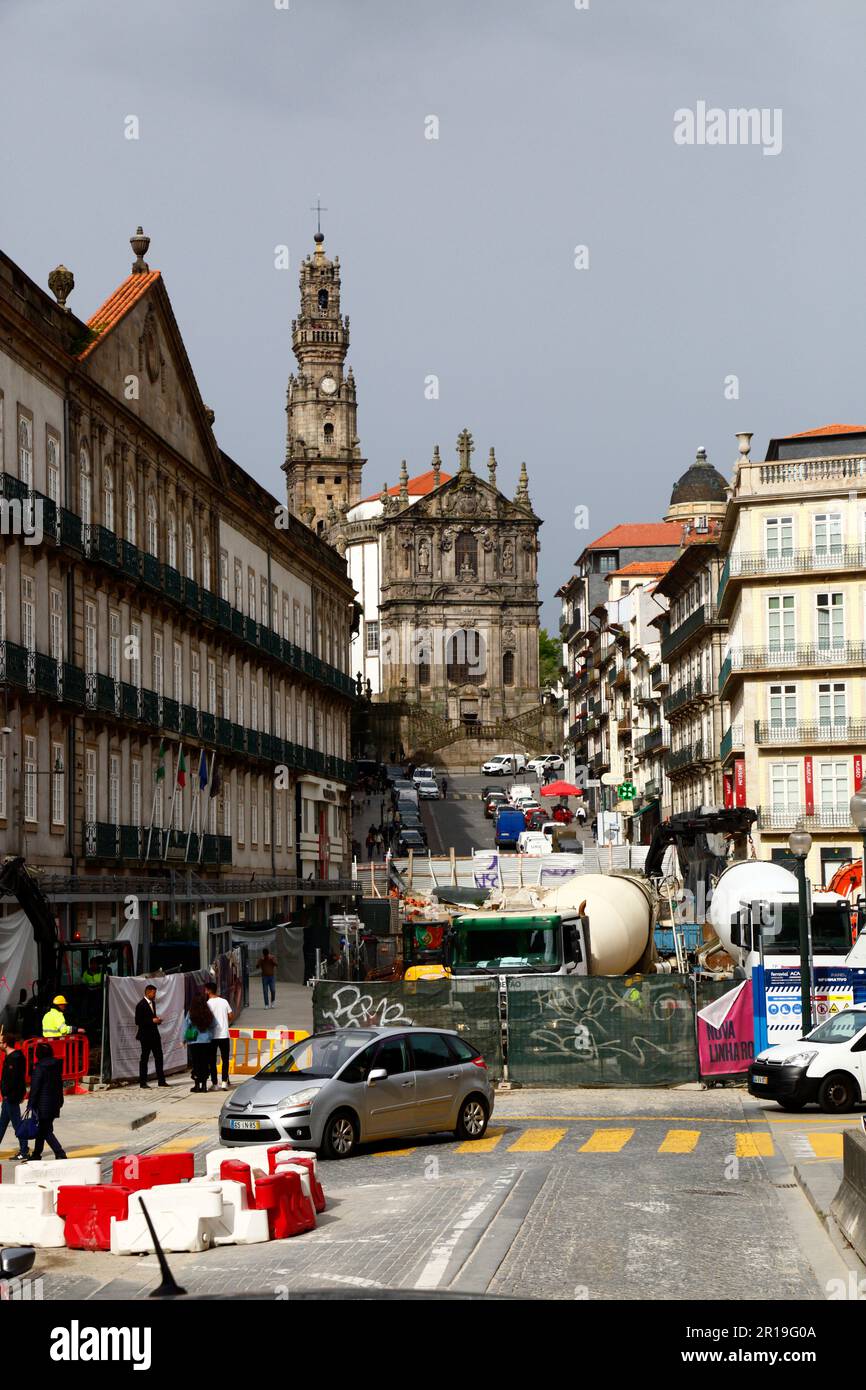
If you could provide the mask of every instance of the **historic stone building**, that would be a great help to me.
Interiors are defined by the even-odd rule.
[[[437,446],[430,469],[412,479],[404,461],[398,485],[361,499],[363,462],[357,430],[357,395],[351,369],[344,371],[350,320],[341,314],[339,260],[325,257],[322,233],[316,233],[314,253],[305,259],[300,273],[300,315],[293,323],[293,344],[299,371],[289,379],[286,467],[290,509],[346,556],[362,616],[352,643],[350,666],[378,708],[360,743],[364,750],[385,754],[402,746],[408,756],[439,753],[468,737],[537,748],[558,742],[555,729],[545,739],[539,689],[537,564],[539,519],[532,510],[525,464],[512,499],[498,490],[496,456],[491,448],[484,478],[472,471],[473,439],[465,428],[457,441],[458,470],[452,475],[442,469]]]
[[[213,413],[202,401],[162,277],[144,262],[149,242],[138,230],[132,271],[86,323],[65,308],[74,280],[62,266],[48,277],[56,302],[0,253],[0,496],[4,535],[0,561],[0,854],[22,854],[44,872],[64,927],[84,937],[115,935],[123,921],[126,875],[134,875],[143,897],[156,904],[164,933],[189,933],[201,908],[223,903],[230,918],[299,914],[327,900],[344,901],[350,868],[350,714],[356,693],[348,670],[354,596],[341,557],[218,447]],[[31,516],[39,525],[26,531],[15,522]]]

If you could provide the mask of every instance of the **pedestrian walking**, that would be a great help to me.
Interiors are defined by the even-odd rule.
[[[163,1053],[159,1029],[163,1019],[156,1011],[155,999],[157,991],[155,985],[150,984],[145,987],[144,996],[136,1006],[134,1018],[137,1030],[136,1037],[140,1045],[139,1078],[139,1088],[149,1088],[148,1083],[149,1060],[152,1055],[159,1087],[167,1086],[163,1068]]]
[[[184,1023],[184,1038],[188,1046],[193,1084],[191,1091],[196,1094],[206,1092],[208,1078],[211,1068],[211,1057],[213,1049],[213,1016],[204,995],[200,993],[193,996]]]
[[[213,1018],[213,1031],[210,1062],[211,1089],[218,1089],[217,1076],[217,1057],[221,1057],[221,1080],[219,1088],[229,1090],[229,1025],[234,1016],[227,1001],[219,995],[215,984],[210,983],[206,984],[207,1004]]]
[[[26,1161],[28,1157],[27,1140],[18,1133],[21,1123],[20,1105],[26,1093],[26,1066],[24,1054],[16,1047],[17,1037],[13,1034],[4,1034],[0,1041],[0,1052],[2,1056],[2,1070],[0,1074],[0,1145],[2,1145],[7,1128],[10,1123],[18,1143],[18,1153],[14,1156],[17,1160]]]
[[[446,778],[442,778],[441,788],[442,796],[443,800],[447,798],[448,782]]]
[[[375,845],[375,834],[371,829],[367,834],[365,842],[369,861],[373,860]]]
[[[265,1008],[273,1007],[275,1003],[275,982],[277,963],[276,959],[265,947],[257,964],[261,975]]]
[[[38,1126],[31,1158],[37,1161],[41,1160],[45,1144],[49,1146],[57,1160],[66,1159],[67,1155],[54,1132],[54,1122],[59,1116],[64,1102],[61,1060],[54,1057],[50,1044],[46,1042],[38,1042],[35,1052],[35,1062],[32,1073],[29,1100],[29,1112],[36,1116]]]
[[[384,837],[381,829],[376,832],[375,841],[375,852],[376,858],[384,858],[385,844]]]

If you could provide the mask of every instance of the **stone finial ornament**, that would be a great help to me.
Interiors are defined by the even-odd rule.
[[[441,460],[439,446],[435,444],[433,452],[433,456],[431,464],[433,475],[433,482],[434,488],[440,487]]]
[[[131,270],[131,274],[144,274],[149,272],[149,267],[143,258],[149,249],[150,238],[143,233],[143,227],[139,225],[134,236],[130,238],[130,245],[136,257]]]
[[[753,436],[753,432],[740,432],[735,435],[738,441],[738,452],[740,457],[740,461],[748,461],[751,448],[751,440]]]
[[[48,282],[49,288],[54,295],[60,308],[68,312],[66,301],[74,288],[74,277],[71,271],[60,263],[48,276]]]
[[[408,485],[409,476],[408,473],[407,463],[404,458],[401,462],[399,485],[399,501],[401,505],[407,505],[409,500]]]
[[[518,484],[514,500],[517,503],[528,507],[531,506],[528,488],[528,473],[526,463],[522,462],[520,471]]]
[[[492,487],[496,488],[496,479],[497,461],[495,455],[494,447],[492,445],[490,448],[487,467],[488,467],[488,481]]]
[[[461,473],[467,473],[471,471],[471,456],[474,449],[474,442],[471,433],[465,427],[458,437],[457,444],[457,450],[459,458],[459,468]]]

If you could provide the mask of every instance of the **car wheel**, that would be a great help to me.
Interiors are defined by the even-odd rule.
[[[858,1091],[853,1078],[844,1073],[839,1072],[828,1075],[822,1082],[818,1094],[818,1104],[825,1113],[840,1113],[854,1110],[858,1100]]]
[[[339,1160],[352,1156],[358,1144],[358,1128],[356,1119],[347,1111],[338,1111],[330,1116],[324,1127],[322,1142],[322,1153],[325,1158]]]
[[[791,1112],[798,1112],[803,1110],[806,1103],[802,1101],[796,1101],[789,1099],[783,1099],[777,1098],[777,1103],[783,1110]]]
[[[487,1127],[489,1116],[489,1107],[484,1098],[476,1094],[469,1096],[462,1102],[455,1131],[456,1137],[461,1140],[479,1140],[483,1137]]]

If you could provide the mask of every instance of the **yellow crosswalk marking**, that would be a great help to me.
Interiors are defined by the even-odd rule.
[[[74,1158],[97,1157],[109,1153],[118,1151],[118,1143],[113,1143],[103,1144],[67,1149],[67,1157]]]
[[[761,1156],[768,1157],[773,1156],[775,1151],[772,1137],[769,1132],[757,1131],[753,1132],[737,1132],[735,1136],[735,1156],[742,1158],[757,1157]]]
[[[691,1153],[697,1145],[701,1134],[701,1130],[669,1129],[663,1141],[658,1150],[659,1153]]]
[[[167,1154],[187,1152],[195,1148],[206,1140],[202,1138],[196,1138],[188,1135],[167,1141],[148,1152],[155,1154]]]
[[[504,1127],[494,1127],[490,1126],[487,1130],[483,1139],[472,1141],[467,1141],[457,1146],[455,1152],[461,1154],[483,1154],[492,1152],[499,1144],[506,1131]]]
[[[407,1156],[413,1154],[416,1150],[413,1148],[376,1150],[373,1156],[378,1158]]]
[[[825,1132],[827,1133],[813,1133],[808,1136],[810,1144],[817,1158],[826,1159],[843,1159],[843,1135],[839,1133]]]
[[[579,1152],[600,1153],[615,1153],[621,1151],[630,1140],[635,1132],[633,1128],[611,1129],[596,1129],[589,1139],[581,1147]]]
[[[530,1129],[526,1131],[508,1148],[508,1152],[547,1152],[556,1147],[567,1133],[567,1128],[552,1128],[550,1129]]]

